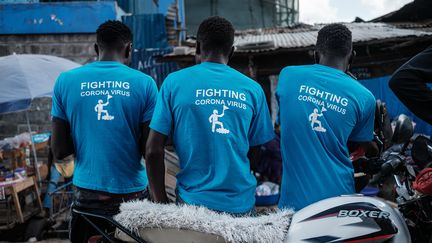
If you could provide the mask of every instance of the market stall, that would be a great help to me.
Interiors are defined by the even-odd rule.
[[[13,137],[0,140],[0,229],[11,228],[17,223],[23,223],[31,217],[43,210],[40,196],[42,183],[41,168],[46,168],[38,158],[37,151],[46,149],[50,133],[38,134],[32,129],[28,111],[34,98],[51,97],[54,84],[60,73],[81,66],[69,60],[53,56],[41,55],[20,55],[14,54],[9,56],[0,57],[0,85],[3,89],[0,93],[0,114],[20,112],[25,113],[25,121],[28,132]]]
[[[42,205],[38,183],[35,172],[40,170],[41,162],[32,163],[31,148],[33,147],[37,150],[45,149],[48,143],[49,134],[40,134],[31,136],[27,132],[13,137],[0,140],[0,218],[0,229],[6,229],[11,228],[17,223],[23,223],[32,216],[42,212]]]

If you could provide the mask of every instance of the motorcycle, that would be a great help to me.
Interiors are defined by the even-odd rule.
[[[400,115],[397,121],[392,139],[393,146],[384,152],[379,160],[368,162],[373,163],[372,168],[378,165],[380,168],[377,175],[372,179],[371,184],[380,185],[389,175],[394,177],[396,196],[396,209],[390,206],[391,202],[385,202],[374,198],[360,197],[356,198],[351,196],[331,198],[316,203],[297,212],[290,227],[287,242],[307,242],[315,239],[319,242],[412,242],[432,243],[432,195],[422,194],[412,188],[417,176],[423,169],[432,167],[432,141],[420,134],[412,143],[413,128],[411,120],[404,115]],[[391,215],[386,219],[379,216],[387,213]],[[307,223],[311,220],[318,218],[319,222]],[[345,222],[347,216],[352,218]]]
[[[379,180],[389,176],[393,176],[396,194],[395,200],[401,213],[404,217],[410,233],[413,242],[432,242],[432,194],[422,193],[414,189],[415,185],[418,180],[418,175],[427,168],[432,168],[432,141],[424,136],[419,134],[415,139],[406,141],[396,141],[403,142],[383,153],[383,158],[385,161],[380,172],[371,182],[379,184]],[[407,129],[398,129],[399,132],[406,132]],[[408,137],[408,133],[402,136]]]
[[[406,159],[405,151],[408,146],[413,133],[413,128],[411,120],[402,114],[397,121],[392,139],[392,143],[398,146],[402,146],[401,152],[391,152],[391,148],[383,153],[382,157],[376,160],[371,160],[367,162],[371,164],[366,173],[371,174],[377,174],[372,181],[372,184],[378,184],[388,176],[393,174],[397,185],[396,191],[399,195],[396,207],[392,207],[390,202],[375,198],[358,195],[341,196],[327,199],[320,201],[302,209],[295,214],[288,233],[286,242],[411,242],[411,235],[415,235],[418,233],[412,232],[415,228],[409,227],[411,220],[407,217],[410,208],[399,198],[404,195],[412,193],[411,185],[412,177],[407,181],[403,180],[399,172],[404,171],[401,167],[406,167]],[[418,241],[413,236],[414,242],[428,242],[426,241]]]
[[[306,207],[293,214],[287,231],[286,226],[279,229],[285,235],[283,242],[287,243],[296,242],[391,242],[399,243],[420,242],[432,242],[431,232],[432,216],[430,195],[422,195],[412,188],[412,184],[415,180],[418,169],[410,163],[406,152],[413,134],[412,121],[407,117],[402,115],[398,118],[392,140],[393,144],[402,146],[400,151],[395,152],[391,150],[384,152],[381,158],[371,161],[372,169],[368,172],[377,174],[373,180],[378,184],[386,177],[393,176],[395,181],[397,196],[396,203],[389,202],[382,199],[360,195],[344,195],[322,200]],[[122,212],[114,218],[119,219],[123,218],[123,222],[110,218],[81,212],[82,216],[90,222],[92,218],[104,218],[118,228],[117,240],[101,232],[100,233],[111,242],[121,241],[152,242],[224,242],[229,240],[210,232],[202,232],[188,228],[188,224],[182,225],[181,220],[177,222],[175,229],[164,226],[163,221],[169,221],[170,213],[165,214],[161,225],[155,227],[154,223],[138,225],[135,220],[146,217],[145,221],[149,223],[152,219],[145,210],[135,204],[136,211],[122,216]],[[423,138],[413,144],[411,148],[412,154],[416,154],[423,159],[428,156],[432,156],[432,150],[428,151],[428,147],[432,148],[432,143],[425,142]],[[259,224],[260,217],[245,217],[237,220],[246,220],[255,226]],[[149,213],[160,214],[164,207],[173,207],[169,205],[159,205],[155,211]],[[252,242],[263,242],[255,239]]]

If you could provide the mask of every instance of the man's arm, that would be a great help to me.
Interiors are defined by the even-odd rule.
[[[52,131],[51,146],[54,157],[58,160],[62,160],[68,156],[74,154],[74,146],[71,134],[70,126],[68,122],[59,118],[53,117],[52,122]]]
[[[247,155],[250,162],[250,167],[252,171],[255,171],[257,168],[259,164],[261,156],[261,151],[260,147],[262,146],[251,146],[249,150]]]
[[[365,152],[365,156],[369,158],[378,157],[379,155],[379,149],[377,145],[374,141],[369,141],[371,142],[355,142],[361,147],[362,147]]]
[[[150,122],[151,121],[148,121],[141,124],[140,146],[141,154],[145,159],[146,153],[146,145],[148,138],[150,130],[149,126]]]
[[[149,184],[150,193],[152,198],[155,202],[166,203],[168,202],[168,200],[165,188],[165,173],[164,154],[165,156],[164,148],[167,138],[167,136],[151,129],[150,131],[146,145],[146,153],[145,160],[148,178]]]
[[[430,47],[417,55],[399,68],[394,74],[389,83],[389,85],[392,90],[401,101],[405,105],[417,116],[432,125],[432,91],[426,84],[432,82],[432,47]]]
[[[355,147],[359,146],[362,147],[365,153],[366,157],[375,157],[379,155],[379,150],[377,145],[374,140],[374,129],[375,117],[376,103],[375,99],[371,93],[367,94],[365,93],[366,99],[365,103],[363,107],[361,107],[361,111],[360,118],[355,125],[347,141]]]

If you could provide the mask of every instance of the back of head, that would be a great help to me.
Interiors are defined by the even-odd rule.
[[[197,40],[200,44],[201,50],[206,53],[219,54],[226,56],[230,54],[234,41],[234,29],[232,25],[229,21],[224,18],[218,16],[214,16],[206,19],[201,23],[198,29],[197,36]]]
[[[126,25],[119,21],[108,20],[99,26],[96,32],[96,39],[97,44],[101,50],[110,51],[115,51],[119,52],[123,50],[126,46],[132,42],[132,33],[130,29]]]
[[[331,56],[340,58],[344,58],[351,54],[352,50],[352,34],[350,30],[344,25],[340,24],[330,24],[325,26],[319,30],[316,45],[316,50],[320,55],[327,56]]]

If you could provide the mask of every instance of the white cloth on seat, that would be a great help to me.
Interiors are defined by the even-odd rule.
[[[234,217],[228,214],[218,213],[203,207],[187,205],[163,204],[157,204],[146,200],[142,201],[135,201],[124,203],[120,206],[120,213],[113,218],[125,227],[137,233],[143,228],[152,228],[185,229],[222,236],[227,242],[283,242],[291,221],[294,212],[291,210],[278,210],[277,212],[255,217]]]

